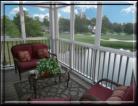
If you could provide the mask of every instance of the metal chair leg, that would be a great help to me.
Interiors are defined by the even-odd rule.
[[[21,82],[21,73],[19,71],[19,78]]]

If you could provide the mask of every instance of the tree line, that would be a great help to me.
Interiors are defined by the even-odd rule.
[[[112,33],[114,32],[119,33],[123,33],[121,32],[128,34],[133,34],[134,30],[133,32],[134,27],[133,29],[133,23],[122,23],[124,24],[118,23],[114,23],[110,22],[110,21],[107,16],[103,16],[102,21],[102,33],[106,33],[108,32]],[[75,33],[78,33],[89,32],[89,30],[88,26],[90,25],[94,27],[95,25],[96,27],[96,18],[88,19],[85,14],[81,15],[75,15]],[[68,19],[61,18],[59,22],[60,22],[60,31],[69,31],[70,27],[69,22],[71,21]]]
[[[49,22],[48,17],[44,17],[43,21],[40,21],[38,16],[34,18],[29,16],[27,12],[24,12],[25,23],[26,33],[27,37],[44,36],[44,32],[49,32]],[[133,23],[122,23],[124,24],[118,23],[113,23],[107,18],[109,17],[103,16],[102,23],[102,33],[106,33],[109,32],[113,33],[114,32],[119,33],[124,32],[122,33],[132,34],[134,32],[133,29]],[[4,24],[4,29],[5,35],[12,37],[19,37],[21,34],[21,32],[20,17],[18,12],[13,18],[13,20],[11,20],[8,16],[4,16],[3,18]],[[76,15],[75,13],[75,33],[77,33],[90,32],[88,26],[96,26],[96,18],[88,19],[85,14],[81,14]],[[59,32],[69,32],[70,30],[70,20],[62,17],[60,17],[59,20]]]
[[[49,31],[49,22],[47,17],[44,17],[43,21],[41,22],[39,19],[39,17],[34,17],[34,18],[29,16],[27,12],[24,12],[25,25],[26,35],[28,37],[32,37],[41,36],[45,35],[42,33],[47,31],[48,33]],[[20,16],[18,12],[13,18],[13,20],[12,20],[7,16],[3,16],[4,25],[4,29],[5,35],[12,37],[20,37],[21,33],[21,29]]]

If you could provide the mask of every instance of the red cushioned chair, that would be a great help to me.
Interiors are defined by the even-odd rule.
[[[90,87],[83,95],[80,99],[82,101],[104,101],[108,100],[109,96],[110,98],[113,93],[115,91],[108,88],[101,85],[100,82],[105,81],[111,83],[116,86],[118,87],[123,85],[119,84],[116,84],[118,83],[112,81],[108,79],[102,79],[100,80],[95,84]],[[135,99],[134,95],[135,93],[136,85],[137,84],[133,83],[129,86],[127,86],[127,88],[124,92],[126,93],[124,93],[122,98],[120,99],[123,101],[134,101]]]
[[[49,58],[51,55],[56,57],[56,55],[52,53],[51,54],[48,50],[48,46],[46,44],[34,43],[30,43],[28,44],[20,44],[16,45],[11,48],[12,55],[14,60],[15,68],[16,72],[18,69],[20,79],[21,81],[21,73],[28,71],[32,69],[36,68],[37,63],[40,58],[39,57],[37,52],[41,49],[43,49],[47,50],[47,53],[43,55],[45,55],[45,58]],[[24,60],[22,62],[19,56],[19,52],[23,52],[26,51],[27,51],[29,55],[29,60],[25,61],[27,60],[24,61]],[[24,58],[24,54],[22,53],[23,55],[22,57]]]

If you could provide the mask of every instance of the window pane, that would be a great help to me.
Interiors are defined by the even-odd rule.
[[[117,48],[121,50],[125,49],[126,50],[131,50],[135,49],[134,45],[136,41],[134,38],[134,27],[133,27],[135,22],[134,17],[135,9],[133,5],[103,5],[103,12],[102,27],[101,42],[101,46],[104,46],[113,48]]]
[[[67,7],[60,8],[58,11],[58,18],[59,20],[58,19],[59,23],[59,37],[61,38],[70,39],[70,6],[65,6]]]
[[[49,27],[49,10],[46,8],[35,7],[35,4],[34,6],[26,5],[25,4],[24,9],[27,11],[23,12],[26,14],[24,14],[25,20],[26,36],[29,37],[46,37],[50,35],[49,32],[50,34]]]
[[[5,9],[4,7],[5,11],[4,16],[2,18],[4,22],[4,28],[5,36],[6,40],[8,38],[17,38],[21,37],[21,31],[20,22],[20,18],[18,17],[19,11],[19,5],[5,5]]]
[[[92,44],[94,43],[95,35],[96,19],[96,10],[97,6],[95,5],[75,5],[75,36],[74,36],[76,41],[78,41],[88,43],[92,43]]]

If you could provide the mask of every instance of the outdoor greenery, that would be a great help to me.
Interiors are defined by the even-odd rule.
[[[101,35],[101,39],[99,40],[101,40],[100,44],[103,46],[108,47],[119,49],[121,48],[126,49],[131,51],[135,51],[136,49],[136,43],[132,42],[123,42],[126,40],[132,40],[134,39],[132,35],[125,35],[119,36],[122,34],[115,35],[117,34],[111,34],[110,36],[108,35],[104,35],[104,33],[102,37]],[[81,34],[75,34],[74,39],[77,41],[87,43],[94,44],[95,42],[95,36],[93,36],[89,33],[90,34],[86,33],[82,33],[84,34],[79,35]],[[63,34],[61,34],[61,38],[68,39],[69,39],[71,38],[67,35]],[[119,41],[110,41],[109,38],[117,39],[118,38],[121,40]],[[85,37],[83,36],[81,35],[85,35]],[[109,41],[106,41],[107,40]]]
[[[103,16],[102,27],[101,41],[101,45],[103,46],[117,48],[131,49],[131,51],[134,47],[134,46],[133,42],[125,42],[125,43],[121,41],[106,41],[102,40],[103,39],[108,40],[111,38],[121,40],[133,40],[133,36],[132,36],[134,32],[133,25],[132,23],[122,23],[124,24],[118,23],[113,23],[105,16]],[[87,27],[90,26],[95,26],[96,24],[96,18],[88,19],[85,14],[75,14],[75,40],[77,41],[94,44],[95,38],[95,33],[94,33]],[[49,32],[49,22],[48,17],[45,17],[43,21],[41,21],[40,22],[39,17],[30,17],[28,13],[24,11],[25,17],[25,23],[26,33],[27,37],[38,37],[47,36],[48,38]],[[21,30],[19,13],[17,13],[12,20],[7,16],[4,16],[3,19],[4,19],[5,33],[6,36],[10,36],[12,38],[21,36]],[[59,32],[60,37],[65,38],[71,38],[67,35],[69,35],[70,29],[70,20],[62,17],[60,17],[59,22]]]
[[[45,59],[40,59],[39,64],[37,66],[37,70],[41,73],[43,72],[47,72],[51,74],[55,74],[60,73],[60,68],[56,59],[52,58],[46,58],[48,59],[43,58]]]
[[[20,36],[21,33],[19,29],[21,27],[19,27],[15,24],[13,20],[11,20],[6,16],[4,16],[4,24],[5,22],[4,26],[5,30],[4,31],[6,36],[16,37]],[[19,22],[18,21],[18,23],[19,23]]]
[[[25,24],[25,28],[27,37],[40,37],[45,36],[43,35],[48,33],[45,33],[46,31],[49,32],[49,22],[46,16],[43,21],[43,22],[40,21],[38,17],[33,18],[32,16],[31,18],[27,12],[24,12]],[[14,37],[19,37],[21,36],[21,32],[20,17],[18,12],[14,17],[12,21],[8,16],[4,16],[4,17],[3,20],[4,18],[5,33],[7,36]]]
[[[133,27],[133,23],[122,23],[124,24],[118,23],[111,23],[109,19],[107,18],[109,17],[104,16],[102,22],[102,33],[105,33],[109,32],[114,33],[114,32],[119,33],[124,32],[122,33],[129,34],[133,34],[134,33],[133,29],[134,31]]]
[[[114,48],[120,49],[120,48],[124,49],[128,49],[132,51],[135,50],[135,42],[126,42],[124,41],[129,40],[134,41],[135,40],[133,35],[134,31],[133,27],[133,23],[122,23],[124,24],[118,23],[113,23],[109,20],[107,16],[103,16],[102,23],[101,40],[101,46],[104,46]],[[74,39],[77,41],[87,43],[94,44],[95,40],[95,33],[91,31],[88,27],[89,26],[96,26],[96,18],[88,19],[85,14],[79,15],[81,14],[75,14],[75,32]],[[70,33],[69,35],[70,30],[70,26],[69,21],[71,20],[67,19],[69,20],[66,19],[66,21],[59,21],[60,38],[70,39]],[[115,39],[117,41],[112,41],[111,39]],[[67,32],[68,30],[68,34]]]
[[[109,33],[107,32],[115,33],[113,32],[120,33],[122,32],[128,34],[133,34],[134,30],[133,32],[133,23],[122,23],[124,24],[118,23],[111,23],[107,16],[103,16],[102,23],[102,33]],[[75,33],[83,33],[90,32],[89,28],[87,27],[90,25],[92,26],[96,26],[96,18],[88,19],[84,13],[83,16],[79,15],[75,15]],[[69,31],[70,27],[70,21],[69,19],[61,18],[60,17],[59,24],[59,30],[60,32],[64,32]]]
[[[43,22],[40,21],[38,16],[34,18],[29,16],[30,15],[26,12],[24,12],[25,14],[25,21],[26,33],[27,37],[43,36],[43,32],[49,32],[49,22],[47,17],[44,18]],[[122,23],[124,24],[116,23],[111,23],[107,16],[103,16],[102,27],[102,33],[106,34],[107,33],[111,32],[112,33],[117,32],[115,33],[120,33],[122,32],[128,34],[133,34],[133,24],[131,23]],[[9,17],[8,16],[4,16],[5,30],[5,34],[12,37],[19,37],[21,33],[20,19],[19,14],[18,12],[14,17],[13,20],[9,19]],[[90,32],[90,30],[88,28],[89,25],[94,26],[96,25],[96,18],[88,19],[84,13],[83,16],[79,15],[75,15],[75,33],[83,33]],[[62,17],[59,20],[59,31],[61,32],[65,32],[69,31],[70,27],[70,20]]]

